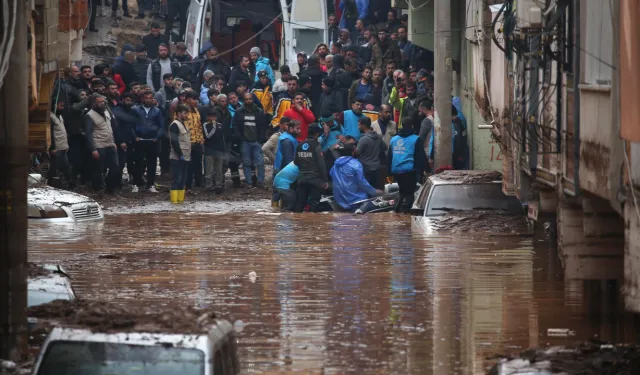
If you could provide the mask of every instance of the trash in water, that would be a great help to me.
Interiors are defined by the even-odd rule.
[[[233,325],[234,331],[238,333],[242,332],[244,328],[244,322],[241,320],[236,320]]]
[[[552,337],[562,337],[575,336],[576,332],[567,328],[549,328],[547,331],[547,336]]]
[[[248,275],[249,278],[252,283],[255,283],[257,278],[257,273],[255,271],[251,271]]]
[[[17,366],[15,362],[4,360],[0,360],[0,369],[12,371],[16,369]]]

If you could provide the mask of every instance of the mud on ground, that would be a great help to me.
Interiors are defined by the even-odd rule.
[[[266,208],[264,200],[271,199],[272,189],[271,169],[266,167],[265,188],[247,188],[243,186],[239,188],[234,188],[228,174],[225,183],[224,192],[219,195],[202,187],[193,187],[194,194],[186,194],[184,205],[173,207],[177,209],[182,206],[192,205],[197,212],[200,202],[203,209],[206,205],[210,207],[228,204],[235,206],[242,205],[244,209],[259,208]],[[150,193],[143,188],[137,193],[131,193],[131,185],[126,185],[121,189],[116,190],[115,194],[95,193],[88,184],[84,186],[79,186],[73,191],[92,198],[99,202],[107,212],[120,213],[120,211],[131,211],[132,208],[137,209],[147,206],[162,204],[169,202],[169,195],[171,180],[170,176],[156,176],[156,182],[158,193]],[[259,200],[261,204],[256,204]]]
[[[34,263],[29,262],[28,267],[28,278],[36,278],[42,276],[46,276],[51,275],[52,271],[46,269]]]
[[[72,301],[58,300],[50,303],[28,308],[28,316],[47,320],[36,323],[36,331],[32,335],[37,342],[37,336],[44,338],[53,327],[60,325],[89,329],[93,332],[109,333],[122,332],[199,334],[208,332],[209,328],[213,325],[217,315],[212,311],[185,306],[175,305],[170,307],[154,305],[148,303],[140,304],[130,303],[125,306],[103,301],[88,301],[80,300]]]
[[[508,235],[525,236],[532,235],[532,230],[527,220],[521,215],[499,210],[475,210],[471,211],[459,211],[445,212],[442,216],[434,218],[430,218],[432,230],[454,233],[483,233],[502,236]]]
[[[107,9],[106,16],[96,16],[96,27],[99,32],[89,32],[87,28],[83,42],[83,50],[82,63],[93,66],[98,63],[103,61],[113,64],[116,57],[120,55],[122,48],[126,43],[134,46],[141,43],[142,37],[148,33],[151,22],[158,22],[164,31],[165,25],[164,19],[157,17],[150,17],[148,16],[144,19],[136,19],[137,9],[137,4],[131,3],[129,6],[129,11],[133,18],[127,18],[122,16],[122,11],[119,10],[115,19],[111,17],[111,8]]]

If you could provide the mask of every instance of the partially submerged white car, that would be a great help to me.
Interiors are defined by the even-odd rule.
[[[27,284],[27,307],[39,306],[57,300],[76,301],[76,295],[71,283],[71,278],[61,266],[48,264],[42,265],[37,265],[30,262]],[[27,316],[29,331],[38,323],[38,319]]]
[[[75,293],[72,287],[70,277],[63,268],[57,265],[39,265],[30,264],[30,270],[27,285],[27,303],[28,307],[36,306],[51,302],[55,300],[67,300],[72,301],[76,299]],[[37,272],[33,272],[32,269],[37,269]]]
[[[37,316],[47,316],[38,323],[36,335],[49,331],[46,339],[42,345],[32,373],[36,375],[83,374],[221,375],[237,375],[240,371],[237,341],[232,325],[228,321],[217,318],[212,312],[201,312],[185,306],[136,308],[129,305],[118,305],[97,301],[86,301],[70,302],[59,301],[28,310]]]
[[[485,233],[493,235],[526,235],[530,234],[530,228],[523,205],[516,197],[505,195],[502,190],[502,174],[495,171],[466,170],[462,171],[454,171],[446,171],[430,176],[418,192],[412,208],[412,230],[428,234],[435,232],[452,232]]]
[[[29,221],[48,222],[63,222],[70,223],[83,221],[104,220],[104,214],[99,204],[91,198],[75,193],[43,185],[39,174],[31,174],[29,177],[29,188],[27,193],[28,215]]]

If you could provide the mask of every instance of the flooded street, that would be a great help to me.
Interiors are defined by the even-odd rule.
[[[72,275],[74,288],[80,298],[108,299],[122,304],[146,299],[162,303],[212,307],[237,327],[243,373],[333,374],[484,374],[492,363],[489,356],[522,351],[529,347],[562,344],[594,338],[622,342],[636,340],[638,326],[631,315],[624,313],[619,281],[593,279],[587,274],[565,279],[558,257],[549,240],[527,237],[513,237],[474,239],[463,235],[427,237],[411,231],[411,218],[390,214],[359,216],[336,214],[274,214],[269,212],[212,214],[179,212],[108,214],[104,223],[71,226],[31,224],[29,232],[29,262],[62,264]]]

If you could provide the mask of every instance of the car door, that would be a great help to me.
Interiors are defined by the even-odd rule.
[[[282,38],[285,51],[285,57],[284,59],[289,66],[297,62],[297,54],[303,50],[309,57],[318,43],[326,43],[327,37],[327,13],[325,0],[296,0],[291,2],[290,11],[288,14],[288,21],[283,13],[284,31]],[[287,4],[286,0],[281,0],[282,8],[285,14],[287,11]]]

